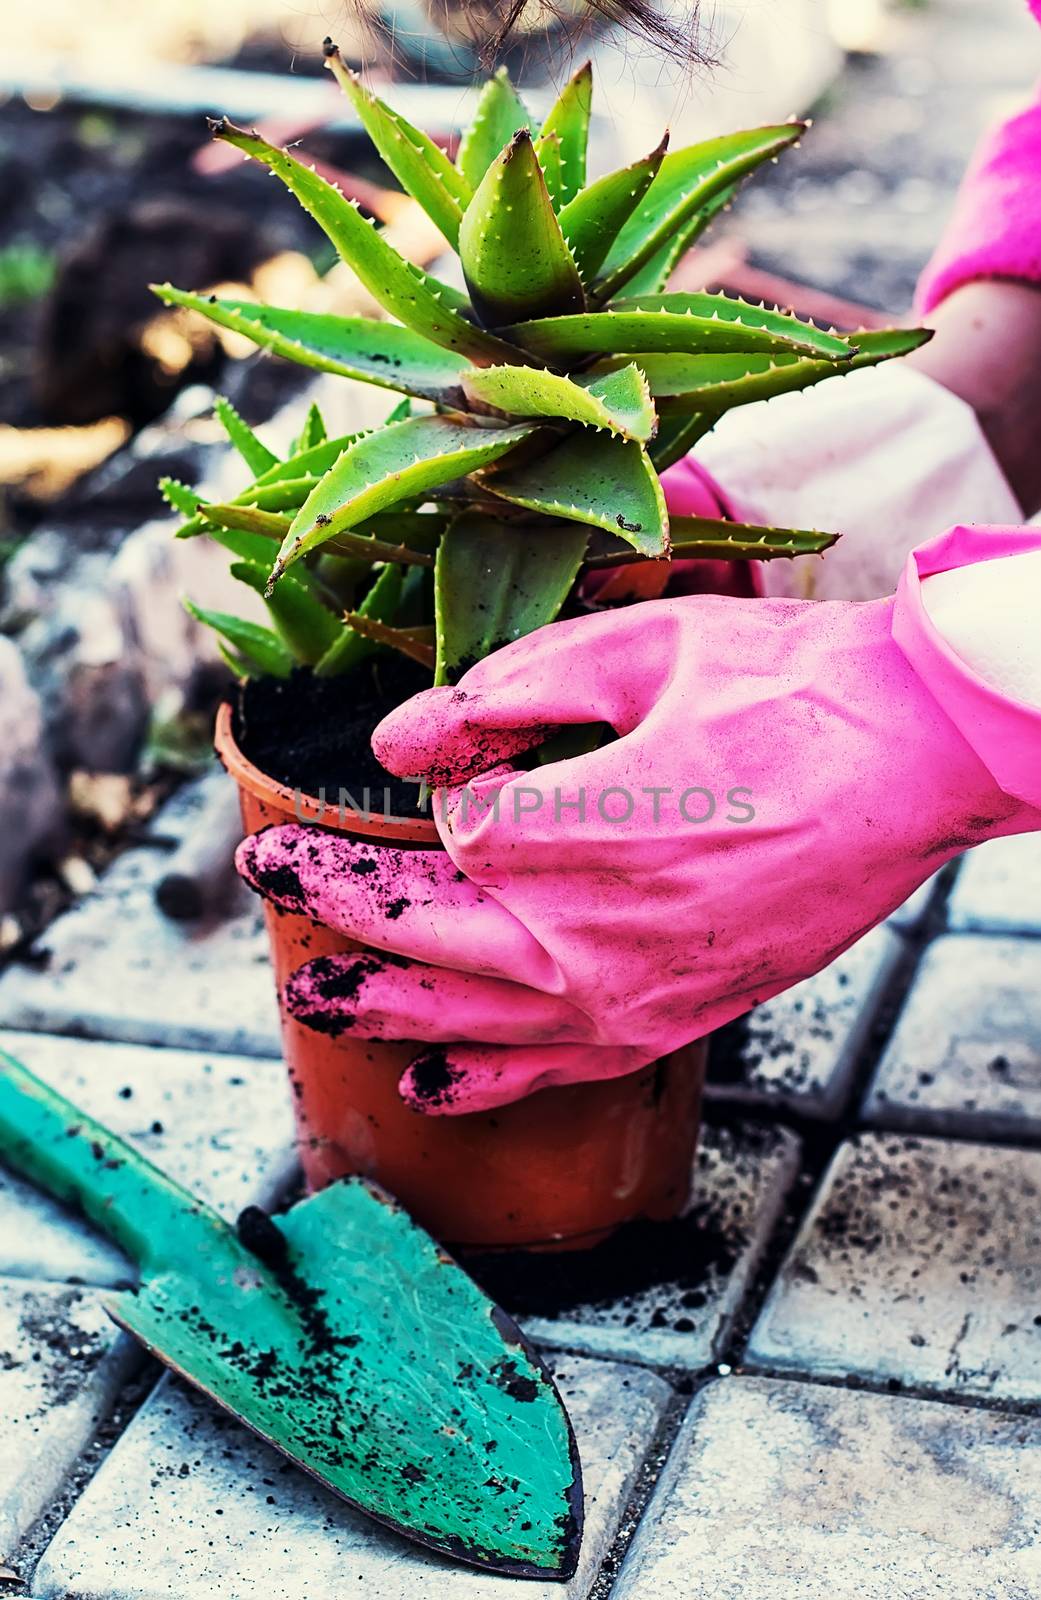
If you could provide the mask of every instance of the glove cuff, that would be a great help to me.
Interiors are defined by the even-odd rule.
[[[952,292],[971,280],[999,278],[1041,283],[1041,101],[999,127],[983,140],[965,177],[953,215],[935,253],[923,273],[916,290],[915,307],[918,314],[928,314]]]
[[[893,639],[931,694],[1003,791],[1033,807],[1041,809],[1041,709],[1008,696],[979,677],[947,643],[927,614],[921,591],[922,581],[934,574],[990,560],[1041,549],[1041,528],[958,527],[911,552],[896,593],[892,624]]]

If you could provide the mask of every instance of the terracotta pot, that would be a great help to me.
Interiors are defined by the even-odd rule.
[[[322,1035],[303,1026],[282,1010],[283,1045],[294,1093],[300,1155],[307,1182],[314,1189],[348,1173],[363,1172],[386,1186],[424,1226],[448,1244],[485,1247],[571,1248],[594,1244],[623,1222],[639,1217],[666,1219],[680,1212],[688,1196],[699,1124],[705,1048],[701,1041],[635,1074],[608,1081],[545,1090],[495,1112],[433,1118],[410,1110],[397,1093],[397,1080],[419,1047],[409,1042],[374,1042]],[[248,833],[282,821],[315,820],[355,837],[437,849],[438,838],[432,821],[345,813],[342,827],[338,808],[279,785],[246,759],[234,740],[232,708],[224,704],[217,719],[216,751],[239,787],[243,824]],[[267,909],[266,916],[279,995],[292,972],[314,956],[349,952],[362,947],[300,916]]]

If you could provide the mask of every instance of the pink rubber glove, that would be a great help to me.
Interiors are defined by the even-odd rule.
[[[269,830],[239,847],[239,871],[273,901],[392,954],[317,959],[296,972],[287,989],[292,1012],[317,1030],[431,1042],[402,1078],[401,1093],[419,1110],[444,1113],[489,1108],[547,1085],[626,1073],[732,1019],[827,964],[956,853],[987,838],[1041,828],[1041,710],[1002,695],[965,666],[937,633],[923,607],[920,578],[1041,546],[1041,530],[957,529],[912,555],[895,598],[860,604],[691,597],[657,602],[552,625],[504,649],[468,672],[459,687],[431,689],[398,709],[377,728],[373,747],[390,770],[448,786],[436,799],[444,853],[380,848],[294,824]],[[559,724],[611,723],[620,737],[591,754],[524,772],[506,763]]]
[[[1041,95],[1036,94],[1034,104],[984,137],[963,180],[953,215],[934,255],[920,279],[916,296],[916,309],[926,315],[959,286],[978,278],[1004,278],[1036,283],[1041,281]],[[1029,0],[1035,16],[1041,21],[1041,2]]]

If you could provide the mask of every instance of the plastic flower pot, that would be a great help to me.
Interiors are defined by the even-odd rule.
[[[420,1046],[409,1042],[375,1042],[317,1034],[280,1008],[284,1052],[293,1090],[300,1156],[307,1184],[315,1190],[346,1174],[363,1173],[387,1187],[434,1236],[454,1245],[493,1248],[579,1248],[595,1244],[624,1222],[639,1218],[664,1220],[678,1215],[687,1201],[699,1126],[705,1043],[691,1045],[633,1075],[601,1082],[547,1089],[493,1112],[434,1118],[411,1110],[397,1093],[397,1080]],[[432,820],[362,816],[299,794],[269,777],[245,757],[234,738],[234,710],[226,703],[218,714],[215,743],[221,760],[238,785],[244,828],[248,834],[282,821],[314,821],[356,837],[430,849],[440,847]],[[363,948],[301,916],[265,908],[279,998],[290,975],[310,958]]]

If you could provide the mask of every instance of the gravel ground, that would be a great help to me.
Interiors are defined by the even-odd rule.
[[[930,0],[894,10],[887,21],[884,54],[850,58],[847,70],[814,110],[815,125],[801,148],[747,188],[728,225],[752,244],[755,264],[888,311],[903,312],[909,305],[918,273],[939,234],[964,167],[982,130],[1027,94],[1041,64],[1041,41],[1022,0]]]

